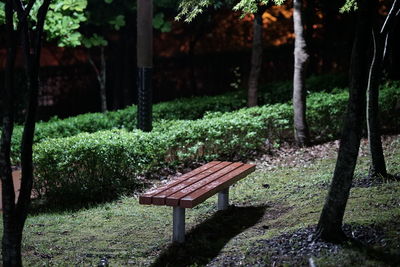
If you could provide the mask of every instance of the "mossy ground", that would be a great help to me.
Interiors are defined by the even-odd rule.
[[[260,169],[238,183],[230,191],[230,197],[233,207],[223,212],[216,212],[216,196],[192,209],[188,209],[186,214],[187,232],[187,241],[182,245],[172,245],[170,241],[172,230],[172,208],[139,205],[137,197],[127,196],[115,201],[79,210],[56,212],[40,212],[29,217],[26,223],[23,242],[23,256],[25,266],[97,266],[101,258],[107,256],[110,266],[199,266],[206,265],[217,257],[239,259],[234,265],[252,265],[256,262],[270,266],[267,250],[257,255],[249,252],[257,241],[273,238],[283,233],[297,230],[317,223],[334,168],[335,158],[319,159],[309,166],[281,167],[271,170]],[[388,182],[376,186],[364,188],[358,187],[352,188],[344,219],[346,224],[357,225],[379,225],[385,233],[386,245],[378,249],[393,254],[400,253],[400,230],[397,223],[400,218],[400,182]],[[318,266],[384,266],[390,264],[387,260],[379,259],[379,255],[372,257],[367,251],[356,250],[349,247],[340,249],[336,255],[320,255],[314,259]],[[393,173],[400,173],[400,141],[397,137],[385,152],[389,171]],[[357,180],[367,174],[369,161],[366,156],[359,159],[355,176]]]

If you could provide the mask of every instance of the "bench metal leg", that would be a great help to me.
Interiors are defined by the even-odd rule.
[[[218,193],[218,198],[217,209],[220,210],[224,210],[228,208],[229,202],[229,187],[223,190]]]
[[[173,242],[183,243],[185,239],[185,208],[177,207],[173,207]]]

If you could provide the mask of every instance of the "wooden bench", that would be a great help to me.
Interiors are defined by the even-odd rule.
[[[217,210],[222,210],[227,209],[229,202],[229,187],[255,170],[255,165],[251,164],[246,164],[239,162],[227,162],[213,161],[202,166],[190,172],[178,177],[170,182],[162,186],[142,194],[139,198],[139,204],[156,205],[164,205],[173,207],[173,241],[181,243],[184,242],[185,228],[185,209],[194,207],[218,192]]]

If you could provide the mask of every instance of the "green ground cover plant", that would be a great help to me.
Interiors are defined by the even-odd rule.
[[[172,231],[172,211],[170,207],[139,205],[137,197],[130,194],[112,202],[74,211],[53,211],[34,213],[27,220],[23,243],[23,257],[25,266],[68,266],[75,265],[96,266],[102,257],[108,258],[110,266],[203,266],[213,261],[215,265],[228,264],[230,259],[236,259],[244,265],[250,266],[260,264],[269,266],[273,264],[269,249],[257,246],[267,240],[315,224],[319,216],[335,164],[335,152],[331,157],[315,160],[306,165],[275,167],[270,170],[261,166],[252,174],[239,182],[230,191],[231,204],[235,205],[225,212],[216,212],[215,196],[194,208],[187,210],[187,240],[183,246],[173,246],[170,242]],[[400,244],[398,222],[400,215],[399,201],[400,187],[399,182],[389,182],[367,187],[356,187],[352,188],[345,216],[345,223],[353,227],[360,226],[369,226],[380,227],[384,233],[385,245],[372,245],[372,249],[385,251],[391,255],[396,255]],[[349,247],[338,247],[336,254],[327,252],[313,257],[317,266],[388,266],[386,259]],[[386,147],[385,153],[390,173],[400,173],[400,142],[398,137]],[[369,158],[365,156],[359,159],[355,175],[356,182],[368,173]],[[308,264],[308,257],[296,262],[281,262],[282,265]]]

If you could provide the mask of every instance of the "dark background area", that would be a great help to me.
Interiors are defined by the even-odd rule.
[[[154,30],[154,69],[153,86],[155,103],[183,97],[220,94],[234,89],[230,84],[238,80],[233,71],[237,68],[240,75],[240,88],[245,91],[250,65],[252,34],[252,20],[250,16],[240,19],[240,15],[227,10],[219,10],[206,17],[200,17],[190,24],[172,21],[172,32],[164,33]],[[87,51],[83,48],[58,48],[53,44],[46,44],[42,55],[41,84],[38,119],[46,120],[53,116],[66,117],[88,112],[100,112],[99,88],[95,73],[88,62]],[[329,73],[347,73],[350,57],[355,21],[355,14],[341,14],[331,8],[315,8],[316,12],[307,15],[306,19],[310,58],[308,73],[315,75]],[[136,103],[136,17],[127,18],[125,27],[111,35],[109,44],[106,49],[107,69],[107,85],[108,109],[115,110]],[[293,79],[293,35],[291,11],[290,6],[272,7],[264,19],[264,49],[260,85],[264,86],[270,82]],[[387,62],[387,78],[400,79],[400,68],[395,67],[400,60],[400,52],[396,49],[392,49]],[[23,70],[16,78],[22,95],[23,93]],[[396,39],[394,47],[400,47],[400,30],[397,26],[397,32],[392,36]],[[0,45],[0,69],[4,67],[5,51]],[[3,85],[3,72],[0,71],[0,89]],[[91,52],[95,61],[100,58]],[[17,58],[21,65],[22,59],[20,54]]]

